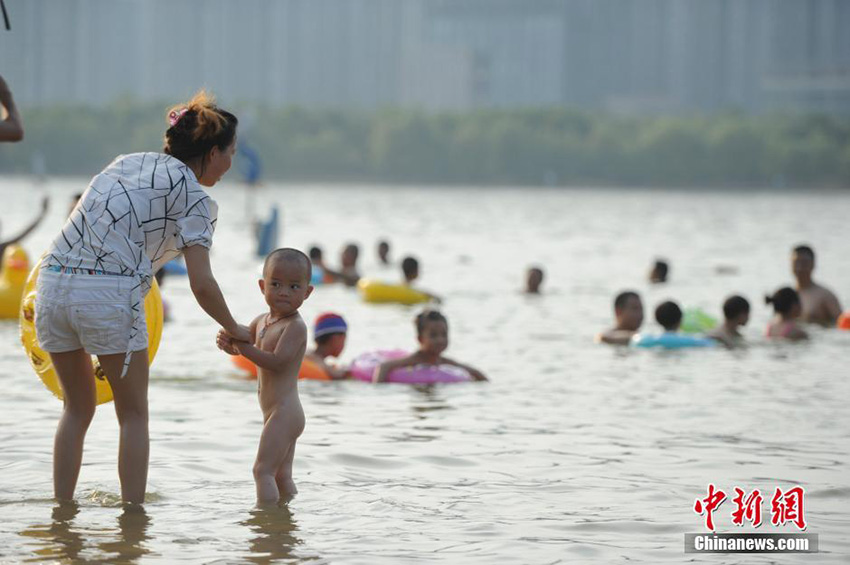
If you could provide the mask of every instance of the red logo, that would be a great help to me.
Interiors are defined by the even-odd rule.
[[[804,515],[804,489],[798,485],[784,491],[777,487],[771,500],[770,510],[771,514],[771,525],[776,526],[783,526],[789,523],[793,524],[801,531],[805,530],[807,526]],[[759,489],[755,489],[749,493],[736,485],[734,489],[735,495],[732,499],[734,509],[731,514],[733,524],[739,526],[749,523],[756,529],[762,524],[762,505],[764,499]],[[708,530],[715,531],[715,526],[713,514],[727,498],[726,493],[709,483],[706,497],[696,499],[693,508],[696,513],[705,517],[705,525]]]
[[[696,499],[694,506],[694,511],[701,515],[705,514],[706,527],[710,530],[715,531],[712,514],[726,499],[726,494],[720,490],[715,490],[714,484],[708,484],[708,496],[704,499]]]
[[[800,530],[805,530],[807,526],[804,517],[803,501],[804,495],[804,489],[798,486],[787,490],[784,494],[778,486],[771,501],[771,512],[772,516],[771,523],[776,526],[791,522]]]
[[[745,491],[737,487],[734,488],[736,495],[732,501],[736,505],[736,509],[732,514],[732,520],[734,525],[743,526],[744,521],[751,523],[753,527],[758,527],[762,522],[761,506],[763,498],[758,488],[745,497]]]

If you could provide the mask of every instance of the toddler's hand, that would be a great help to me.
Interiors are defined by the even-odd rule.
[[[216,344],[219,349],[231,355],[238,355],[239,352],[234,345],[231,337],[222,329],[218,333],[216,339]]]

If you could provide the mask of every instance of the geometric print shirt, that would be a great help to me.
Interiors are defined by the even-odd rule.
[[[105,169],[93,178],[59,235],[52,243],[42,265],[97,270],[135,277],[136,283],[132,289],[129,303],[133,319],[130,335],[131,341],[139,331],[143,307],[143,298],[150,290],[153,274],[187,247],[198,245],[210,248],[216,223],[218,206],[200,186],[194,173],[186,164],[167,154],[147,152],[119,156]],[[128,349],[121,376],[125,376],[131,357]]]
[[[139,277],[143,296],[147,294],[153,274],[186,247],[200,245],[210,249],[217,216],[217,205],[200,186],[191,168],[170,155],[149,152],[119,156],[105,169],[93,178],[59,235],[53,242],[44,261],[45,265],[92,269]]]

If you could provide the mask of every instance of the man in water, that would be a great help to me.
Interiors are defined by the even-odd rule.
[[[834,325],[842,310],[837,297],[828,289],[814,282],[812,278],[815,262],[815,254],[811,247],[804,245],[799,245],[792,250],[792,271],[797,281],[796,289],[800,297],[802,308],[801,321],[829,326]]]
[[[617,295],[614,302],[614,308],[616,323],[614,327],[597,335],[595,341],[615,345],[628,345],[642,324],[644,315],[642,302],[638,294],[633,291],[624,291]]]

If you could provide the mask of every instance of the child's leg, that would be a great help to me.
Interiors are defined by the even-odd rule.
[[[297,494],[297,489],[292,477],[292,468],[296,443],[294,440],[290,446],[283,461],[276,474],[275,478],[278,489],[281,495],[291,497]]]
[[[64,398],[64,409],[55,434],[53,471],[54,475],[54,493],[56,498],[62,500],[72,500],[80,469],[85,435],[94,415],[96,406],[96,392],[94,375],[90,356],[82,349],[63,353],[51,353],[50,357],[62,387]]]
[[[292,441],[287,439],[289,434],[285,424],[286,420],[279,412],[275,412],[267,420],[264,426],[253,471],[256,486],[257,498],[258,503],[271,502],[278,502],[280,495],[275,476],[292,444]]]

